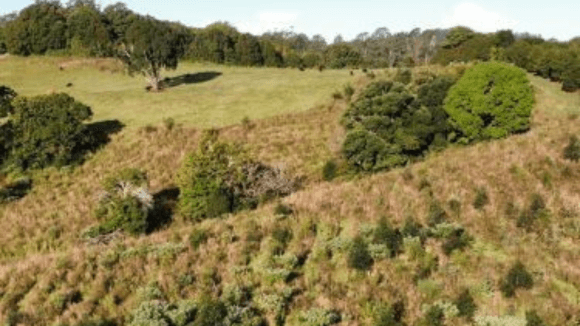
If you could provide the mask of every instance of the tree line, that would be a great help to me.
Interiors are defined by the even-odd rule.
[[[290,67],[301,68],[327,67],[334,68],[357,67],[381,68],[427,62],[434,56],[437,45],[445,39],[446,30],[428,30],[423,32],[419,29],[392,34],[387,27],[378,28],[372,33],[362,32],[354,39],[347,42],[339,34],[330,45],[320,34],[310,38],[306,35],[287,31],[268,32],[260,36],[242,33],[226,22],[218,22],[203,28],[191,28],[178,23],[161,21],[135,13],[124,4],[119,2],[102,8],[92,0],[71,0],[65,6],[55,0],[39,0],[18,12],[0,16],[0,54],[8,52],[17,55],[66,55],[107,57],[116,56],[122,46],[130,43],[132,30],[144,20],[155,21],[157,27],[180,35],[179,47],[183,50],[181,55],[187,59],[248,66]]]

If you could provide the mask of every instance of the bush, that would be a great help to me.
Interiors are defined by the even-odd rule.
[[[526,269],[524,265],[518,260],[512,267],[509,271],[505,278],[501,281],[500,288],[503,294],[507,299],[514,296],[517,289],[521,288],[526,289],[531,289],[534,283],[532,276]]]
[[[189,242],[194,249],[198,249],[202,244],[206,243],[208,238],[207,231],[202,229],[194,229],[190,235],[189,238]]]
[[[95,216],[103,222],[96,228],[89,232],[89,236],[94,236],[109,233],[121,229],[133,235],[141,234],[147,232],[154,223],[152,214],[154,206],[153,198],[148,189],[148,183],[145,173],[136,169],[125,169],[120,171],[115,175],[108,178],[103,181],[102,186],[104,190],[100,197],[99,203],[95,211]]]
[[[429,209],[427,219],[427,223],[429,227],[434,227],[442,223],[446,222],[447,218],[447,214],[445,210],[442,208],[440,203],[436,200],[432,200]]]
[[[401,326],[405,325],[402,319],[403,319],[405,311],[405,306],[402,301],[398,301],[390,307],[386,305],[380,305],[376,310],[373,317],[375,326]]]
[[[41,168],[51,165],[61,166],[69,164],[80,158],[83,149],[89,144],[90,138],[87,128],[83,122],[89,119],[93,115],[90,108],[76,101],[67,94],[54,94],[50,95],[43,95],[30,98],[18,98],[13,101],[14,109],[8,123],[11,129],[12,136],[9,160],[14,164],[24,170],[31,168]]]
[[[489,199],[486,188],[482,187],[478,187],[476,191],[476,195],[473,203],[473,207],[478,210],[480,210],[489,203]]]
[[[525,229],[531,231],[536,220],[546,217],[550,214],[546,207],[543,197],[538,193],[532,195],[530,201],[529,208],[523,211],[518,218],[517,222],[517,226]]]
[[[468,70],[458,82],[450,89],[449,94],[445,102],[445,110],[449,115],[451,123],[465,142],[487,139],[494,139],[501,138],[513,133],[523,132],[529,129],[531,112],[534,101],[533,91],[525,73],[519,69],[505,64],[495,62],[493,63],[479,64]]]
[[[576,162],[580,161],[580,140],[576,135],[572,135],[569,140],[569,144],[565,147],[564,151],[564,155],[563,155],[565,159],[570,160]]]
[[[310,326],[328,326],[339,323],[341,320],[341,316],[335,311],[317,308],[313,308],[308,311],[301,313],[299,319],[301,325]]]
[[[24,197],[30,190],[32,186],[32,180],[28,178],[22,178],[24,179],[17,180],[6,185],[0,187],[0,204],[12,201],[17,200]]]
[[[447,126],[445,113],[440,106],[433,106],[427,107],[401,84],[388,81],[378,81],[370,84],[350,106],[343,116],[342,122],[348,132],[342,147],[342,151],[350,167],[359,171],[377,171],[402,165],[422,155],[430,148],[444,146],[447,138]]]
[[[355,89],[353,88],[351,84],[346,84],[344,87],[344,94],[347,100],[350,100],[354,94],[355,93]]]
[[[374,232],[374,243],[383,244],[387,246],[390,252],[390,256],[394,257],[400,253],[403,241],[401,232],[397,229],[393,229],[389,224],[385,218],[381,218]]]
[[[449,256],[453,251],[458,250],[462,250],[470,245],[472,241],[472,237],[467,234],[463,228],[456,228],[447,238],[445,242],[441,245],[444,253]]]
[[[4,86],[0,86],[0,118],[3,118],[13,111],[12,101],[17,95],[15,91],[8,87]]]
[[[429,309],[425,314],[422,320],[420,321],[419,325],[422,326],[443,326],[445,317],[443,309],[437,305],[432,305]]]
[[[186,218],[199,221],[203,219],[216,217],[226,213],[248,208],[255,208],[259,202],[290,194],[297,188],[296,182],[288,180],[282,176],[281,171],[251,160],[247,154],[237,145],[217,141],[217,133],[210,131],[205,134],[196,152],[190,155],[184,162],[178,174],[177,183],[180,189],[179,205],[182,213]]]
[[[348,263],[349,267],[362,271],[369,270],[373,264],[373,260],[368,250],[367,244],[361,236],[354,237],[354,239],[351,247],[348,254]]]
[[[475,303],[473,298],[470,293],[466,288],[457,298],[454,302],[454,304],[457,308],[459,312],[459,316],[464,317],[470,320],[474,317],[477,307]]]
[[[330,181],[332,180],[336,177],[338,166],[334,160],[329,160],[324,164],[322,172],[323,178],[326,181]]]
[[[526,326],[546,326],[546,325],[542,319],[539,316],[535,310],[531,310],[526,312]]]
[[[406,69],[398,69],[394,78],[395,81],[400,83],[404,85],[407,85],[411,83],[412,79],[412,73],[410,69],[404,68]]]

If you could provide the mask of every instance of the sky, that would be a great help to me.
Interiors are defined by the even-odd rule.
[[[371,32],[380,27],[387,27],[391,32],[408,31],[417,27],[422,29],[451,27],[459,25],[467,26],[481,32],[492,32],[502,29],[511,29],[517,32],[528,32],[541,35],[547,39],[554,38],[564,41],[576,36],[580,36],[580,0],[554,0],[550,1],[530,0],[490,0],[486,1],[468,0],[449,0],[429,1],[407,0],[398,1],[378,0],[302,0],[285,1],[264,0],[124,0],[130,9],[142,14],[148,14],[163,20],[179,21],[188,26],[203,27],[215,21],[228,21],[241,31],[259,35],[267,31],[288,30],[309,35],[322,34],[330,44],[336,35],[340,34],[348,41],[361,32]],[[0,15],[19,10],[33,3],[33,0],[0,0]],[[119,0],[96,0],[104,7]]]

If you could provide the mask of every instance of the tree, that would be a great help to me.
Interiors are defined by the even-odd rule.
[[[259,66],[263,65],[264,61],[261,50],[260,45],[256,37],[250,34],[240,34],[235,47],[238,58],[238,63],[242,65],[249,66]]]
[[[92,117],[92,110],[87,106],[78,102],[67,94],[62,94],[43,95],[29,98],[19,97],[13,101],[14,108],[8,122],[13,136],[9,157],[11,162],[24,170],[31,168],[41,168],[51,165],[60,166],[73,163],[89,140],[89,136],[84,122]]]
[[[161,69],[176,69],[178,65],[179,59],[183,56],[187,42],[187,35],[181,31],[173,29],[165,23],[157,21],[150,17],[137,19],[129,28],[124,41],[119,50],[119,58],[124,62],[129,74],[140,73],[148,78],[151,90],[158,91],[161,89]]]
[[[344,43],[345,41],[342,35],[340,34],[338,34],[335,38],[334,37],[333,44],[337,44]]]
[[[8,87],[4,86],[0,86],[0,118],[4,118],[5,117],[10,113],[11,113],[13,109],[12,105],[12,101],[16,96],[17,95],[15,91]]]
[[[42,54],[49,50],[58,50],[66,48],[66,23],[65,10],[58,1],[39,1],[23,9],[19,14],[17,18],[9,22],[6,26],[6,44],[9,52],[15,54],[21,55]]]
[[[102,20],[100,13],[95,9],[88,5],[77,5],[69,15],[67,19],[68,45],[69,49],[71,49],[73,54],[78,55],[92,55],[103,56],[107,54],[110,44],[109,37],[109,33]]]
[[[112,4],[106,7],[103,12],[106,20],[110,38],[113,43],[124,40],[125,35],[127,30],[131,25],[138,17],[129,9],[127,7],[124,3],[118,2],[119,3]]]

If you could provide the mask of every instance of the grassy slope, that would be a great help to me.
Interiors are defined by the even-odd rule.
[[[187,124],[204,127],[221,126],[237,123],[247,116],[251,119],[269,117],[285,113],[305,111],[313,106],[326,100],[331,93],[352,79],[347,70],[329,70],[322,73],[316,70],[307,70],[301,73],[298,69],[254,68],[231,67],[205,64],[182,63],[176,71],[168,71],[162,76],[169,77],[207,72],[219,72],[223,74],[211,80],[193,84],[187,84],[169,89],[161,94],[146,93],[144,89],[146,83],[145,79],[139,76],[132,78],[119,72],[121,67],[110,61],[104,60],[79,60],[56,58],[28,58],[6,57],[0,60],[0,83],[10,86],[23,95],[34,95],[52,92],[66,92],[82,102],[92,107],[94,111],[94,120],[118,119],[129,126],[140,126],[159,123],[162,119],[170,117]],[[73,87],[67,88],[67,83],[72,83]]]
[[[42,324],[47,321],[76,321],[87,315],[100,315],[121,319],[135,306],[137,289],[155,280],[170,301],[195,296],[207,289],[217,291],[229,284],[251,284],[257,302],[281,293],[286,287],[299,290],[290,305],[288,323],[296,325],[299,312],[314,306],[337,309],[343,314],[345,326],[369,323],[369,302],[390,302],[401,296],[406,298],[408,309],[406,319],[410,324],[420,316],[422,305],[455,297],[462,287],[469,287],[474,294],[481,316],[523,315],[526,309],[535,309],[552,325],[571,325],[580,310],[580,252],[575,244],[580,238],[579,218],[560,213],[564,210],[580,212],[580,165],[561,160],[561,153],[569,134],[579,133],[580,99],[577,94],[563,94],[555,84],[531,76],[538,93],[532,131],[504,140],[446,150],[410,167],[350,181],[318,182],[316,172],[340,142],[340,128],[335,124],[344,104],[337,101],[332,108],[320,107],[306,112],[257,121],[254,128],[248,132],[240,126],[225,127],[223,135],[227,138],[247,141],[257,157],[270,163],[284,165],[294,173],[309,176],[309,187],[284,200],[295,207],[296,214],[284,220],[275,218],[270,204],[257,210],[193,225],[178,220],[167,229],[139,239],[125,238],[106,246],[87,246],[78,240],[79,231],[95,222],[90,215],[99,179],[120,167],[134,166],[146,169],[150,173],[152,190],[157,191],[171,187],[173,175],[185,152],[194,147],[198,132],[187,127],[168,131],[159,126],[158,131],[123,131],[108,147],[70,174],[53,171],[42,172],[32,194],[0,211],[4,232],[0,237],[3,264],[0,268],[0,321],[13,309],[23,312],[29,324]],[[458,214],[450,214],[450,219],[464,226],[476,240],[472,248],[447,258],[436,241],[427,242],[427,250],[439,258],[439,267],[429,280],[418,285],[411,280],[416,263],[406,254],[394,259],[377,261],[370,272],[362,274],[348,269],[344,252],[337,248],[330,259],[324,253],[331,237],[333,249],[387,215],[393,224],[398,225],[409,215],[425,222],[429,204],[434,198],[446,207],[450,199],[460,200],[461,208]],[[288,283],[270,279],[269,259],[273,228],[289,227],[294,235],[285,252],[305,258],[304,264],[291,268],[299,275]],[[532,193],[541,193],[552,213],[539,232],[528,233],[516,227],[514,220],[504,213],[509,202],[521,208],[527,204]],[[514,300],[502,298],[497,283],[516,259],[521,259],[534,275],[536,285],[531,291],[520,291]],[[194,228],[207,230],[211,238],[197,250],[187,245],[187,237]],[[481,212],[472,207],[476,187],[488,188],[491,203]],[[60,305],[61,299],[76,291],[80,292],[81,300]],[[451,317],[447,325],[462,325],[462,320]],[[257,245],[251,241],[259,233],[264,235]],[[420,190],[426,179],[431,187]],[[183,282],[193,275],[194,283]],[[274,313],[264,307],[270,319]]]

